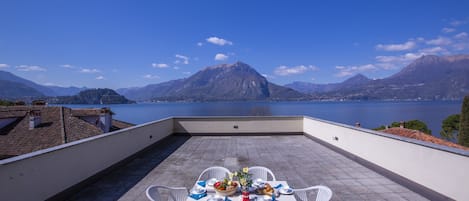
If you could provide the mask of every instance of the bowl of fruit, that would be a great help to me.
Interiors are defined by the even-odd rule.
[[[234,181],[231,181],[225,178],[225,179],[221,181],[217,181],[214,185],[214,188],[216,192],[216,194],[222,196],[222,197],[227,196],[233,195],[236,191],[238,186],[238,183]]]

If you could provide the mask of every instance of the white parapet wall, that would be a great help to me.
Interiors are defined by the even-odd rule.
[[[44,200],[56,195],[155,143],[165,137],[174,133],[237,135],[238,134],[304,134],[313,137],[390,171],[437,192],[456,200],[467,200],[469,193],[466,189],[469,185],[469,152],[446,148],[381,133],[369,130],[307,117],[300,117],[177,117],[165,119],[89,138],[0,161],[0,192],[1,200]]]
[[[14,200],[28,201],[45,200],[81,182],[90,177],[147,147],[167,136],[173,133],[173,119],[164,119],[110,133],[108,133],[43,150],[7,159],[0,161],[0,200],[16,201]]]
[[[304,120],[304,133],[359,157],[397,174],[444,195],[456,200],[468,200],[469,196],[469,152],[429,144],[373,131],[368,129],[356,128],[346,125],[305,117]]]
[[[296,117],[184,117],[180,117],[174,118],[174,132],[177,133],[206,134],[230,134],[230,135],[247,133],[252,134],[262,134],[285,133],[303,133],[303,117],[298,116]]]

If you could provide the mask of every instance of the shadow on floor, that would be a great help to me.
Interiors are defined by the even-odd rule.
[[[178,136],[172,135],[156,143],[150,148],[137,156],[133,159],[119,167],[103,175],[95,182],[76,193],[70,196],[67,200],[95,200],[99,201],[116,200],[118,199],[133,187],[164,160],[186,142],[191,136]]]

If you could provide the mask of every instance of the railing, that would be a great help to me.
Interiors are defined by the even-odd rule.
[[[0,161],[0,195],[2,200],[44,200],[52,197],[138,152],[173,133],[187,133],[193,135],[203,134],[208,135],[243,135],[304,134],[315,138],[328,145],[350,153],[451,198],[458,200],[463,200],[469,197],[469,191],[465,191],[469,183],[469,152],[445,147],[394,136],[368,130],[306,117],[175,117],[144,124],[126,129],[93,137],[47,149]]]

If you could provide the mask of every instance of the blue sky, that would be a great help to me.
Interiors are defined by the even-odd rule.
[[[285,84],[294,81],[303,81],[315,83],[327,83],[340,82],[359,72],[371,78],[382,78],[396,73],[411,61],[425,54],[448,55],[469,53],[469,1],[386,1],[240,1],[75,1],[40,1],[2,0],[0,4],[0,69],[46,85],[100,87],[117,88],[139,86],[187,77],[207,66],[242,61],[250,65],[274,83]]]

